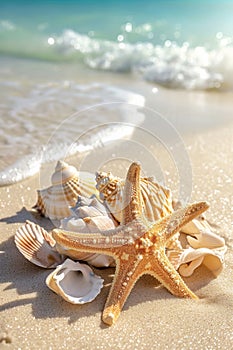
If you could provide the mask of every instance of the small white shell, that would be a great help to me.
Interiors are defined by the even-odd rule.
[[[49,288],[65,300],[73,304],[82,304],[90,302],[95,299],[98,294],[99,294],[104,282],[99,276],[95,275],[90,267],[85,264],[80,264],[79,262],[75,262],[67,258],[64,263],[58,266],[46,279],[46,283]]]
[[[26,223],[17,230],[14,238],[16,246],[26,259],[38,266],[46,268],[53,268],[55,267],[64,261],[64,257],[55,250],[55,241],[52,237],[48,232],[38,225],[30,221],[26,221]]]
[[[68,216],[72,214],[70,207],[74,206],[76,203],[79,195],[83,195],[88,197],[95,193],[96,193],[95,184],[95,180],[94,175],[84,172],[78,172],[76,168],[62,161],[58,161],[56,166],[55,171],[51,178],[52,186],[42,190],[38,190],[38,199],[36,204],[34,208],[39,211],[43,215],[51,219],[52,220],[57,219],[59,220]]]
[[[88,233],[111,229],[115,228],[115,224],[106,207],[101,203],[98,200],[94,195],[90,198],[86,198],[80,195],[76,205],[76,206],[72,208],[73,215],[61,220],[61,228],[70,231],[80,232],[84,232]]]
[[[226,251],[226,247],[221,248],[212,250],[207,248],[202,248],[194,249],[190,246],[188,249],[184,249],[183,253],[180,256],[180,263],[179,272],[182,276],[186,277],[191,276],[194,270],[202,264],[206,266],[215,276],[219,275],[223,268],[224,256]]]
[[[191,247],[196,248],[202,248],[207,247],[212,249],[225,246],[225,240],[221,237],[213,232],[212,231],[210,226],[207,221],[204,217],[203,217],[199,219],[195,219],[189,222],[189,223],[182,227],[182,232],[186,234],[187,234],[187,240]]]
[[[99,202],[95,196],[89,199],[84,197],[80,196],[76,206],[72,209],[73,215],[65,219],[61,220],[61,224],[60,228],[69,231],[77,232],[87,233],[96,232],[104,230],[109,230],[115,228],[115,221],[108,216],[108,212],[104,205]],[[114,265],[114,259],[111,257],[106,255],[89,253],[78,252],[74,250],[66,250],[62,248],[64,247],[57,246],[57,248],[61,254],[65,254],[71,258],[78,260],[83,260],[96,267],[106,267]]]
[[[199,267],[202,263],[204,265],[216,276],[222,271],[224,264],[224,256],[227,249],[223,238],[212,232],[210,225],[203,215],[193,220],[181,228],[180,241],[183,245],[179,247],[178,245],[167,252],[168,257],[180,274],[186,277],[192,275],[195,269]]]
[[[143,177],[145,178],[141,178],[140,184],[141,192],[141,198],[144,211],[144,214],[148,220],[153,222],[173,212],[171,191],[167,188],[163,186],[158,183],[152,178],[147,178]],[[102,172],[96,172],[96,187],[99,192],[100,198],[105,202],[111,213],[120,223],[121,221],[121,217],[123,201],[123,193],[124,185],[125,181],[118,177],[114,176],[109,171],[108,173]]]
[[[93,195],[89,198],[80,195],[76,204],[72,209],[71,207],[73,215],[77,216],[80,218],[90,217],[103,216],[108,216],[112,218],[112,217],[108,209],[97,199],[95,195]]]

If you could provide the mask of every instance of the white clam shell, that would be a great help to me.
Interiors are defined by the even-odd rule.
[[[53,268],[60,264],[64,261],[64,257],[54,249],[55,241],[49,233],[41,227],[33,222],[28,221],[17,230],[14,238],[16,246],[26,259],[38,266],[45,268]]]
[[[153,222],[173,212],[171,191],[167,188],[163,186],[158,183],[152,178],[147,178],[145,177],[140,180],[141,196],[144,213],[147,219],[148,220]],[[112,214],[121,223],[121,214],[122,212],[123,198],[124,180],[120,178],[115,176],[110,172],[107,173],[103,172],[96,172],[96,188],[98,189],[100,197],[106,204]]]
[[[39,211],[43,215],[51,219],[52,220],[61,219],[71,215],[72,213],[70,208],[76,204],[79,195],[83,195],[88,197],[95,193],[96,193],[95,184],[95,178],[92,174],[85,172],[78,172],[76,168],[62,161],[58,161],[56,166],[55,171],[51,178],[52,186],[42,190],[38,190],[38,199],[36,204],[34,208]]]
[[[94,273],[90,267],[85,264],[80,264],[79,262],[75,262],[67,258],[64,263],[58,266],[46,279],[46,283],[49,288],[65,300],[73,304],[82,304],[90,302],[95,299],[100,292],[103,285],[103,279],[98,276]]]

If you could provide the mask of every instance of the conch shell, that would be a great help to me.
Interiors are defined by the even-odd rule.
[[[183,247],[176,249],[167,252],[169,258],[181,275],[185,277],[191,276],[195,269],[199,267],[202,263],[204,265],[216,276],[222,271],[224,264],[224,255],[227,249],[225,245],[225,240],[213,232],[210,225],[203,215],[198,218],[193,220],[183,227],[181,232],[180,241]]]
[[[68,231],[89,233],[92,232],[96,232],[102,230],[107,230],[114,229],[116,225],[114,221],[110,216],[106,207],[101,203],[94,196],[90,199],[80,196],[76,206],[72,209],[73,215],[67,218],[61,220],[61,228]],[[63,249],[63,247],[57,246],[59,252],[77,260],[83,260],[96,267],[106,267],[114,265],[114,259],[111,257],[106,255],[89,253],[84,253],[70,250],[68,251]]]
[[[52,186],[42,190],[38,190],[38,199],[36,205],[33,207],[37,210],[44,216],[49,218],[52,220],[58,219],[59,220],[71,215],[72,213],[70,207],[74,206],[76,203],[79,195],[83,195],[87,197],[91,196],[92,194],[96,193],[95,184],[95,180],[94,175],[86,172],[78,172],[76,168],[62,161],[58,161],[54,172],[51,178]]]
[[[55,243],[56,243],[51,234],[38,225],[30,221],[26,221],[24,225],[17,230],[14,238],[16,246],[26,259],[38,266],[45,268],[53,268],[60,264],[64,261],[64,256],[57,252],[55,248]]]
[[[67,258],[64,263],[58,266],[46,279],[46,285],[53,291],[60,296],[65,300],[73,304],[82,304],[90,302],[95,299],[100,292],[104,281],[100,277],[93,273],[92,269],[88,265],[73,261]]]
[[[140,183],[142,204],[144,210],[144,214],[148,220],[153,222],[173,212],[171,191],[167,188],[163,186],[158,183],[151,177],[142,177]],[[96,172],[96,187],[99,192],[100,199],[103,200],[113,216],[115,217],[117,221],[121,222],[121,216],[123,201],[123,196],[124,180],[120,178],[115,176],[110,172]]]

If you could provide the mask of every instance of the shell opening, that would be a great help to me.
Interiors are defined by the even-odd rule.
[[[92,288],[92,284],[91,280],[87,281],[84,277],[83,273],[80,271],[76,271],[72,270],[67,272],[66,273],[64,269],[59,272],[62,274],[64,274],[64,276],[60,282],[59,281],[60,286],[66,294],[71,296],[72,297],[77,298],[85,296],[90,292]]]

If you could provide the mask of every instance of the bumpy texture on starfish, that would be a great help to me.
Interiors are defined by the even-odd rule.
[[[204,202],[195,203],[176,211],[170,215],[154,223],[148,222],[142,213],[142,208],[140,194],[140,172],[141,168],[138,163],[132,163],[127,174],[124,190],[122,222],[120,226],[113,230],[88,234],[68,232],[57,229],[53,230],[52,234],[56,241],[58,250],[60,245],[64,249],[80,252],[89,252],[105,254],[114,257],[116,261],[116,268],[114,280],[102,314],[102,319],[105,324],[112,325],[117,319],[125,302],[137,280],[144,274],[149,274],[153,276],[163,284],[170,292],[176,296],[196,299],[198,298],[187,286],[173,266],[165,254],[165,249],[167,241],[186,224],[208,208],[208,204]]]

